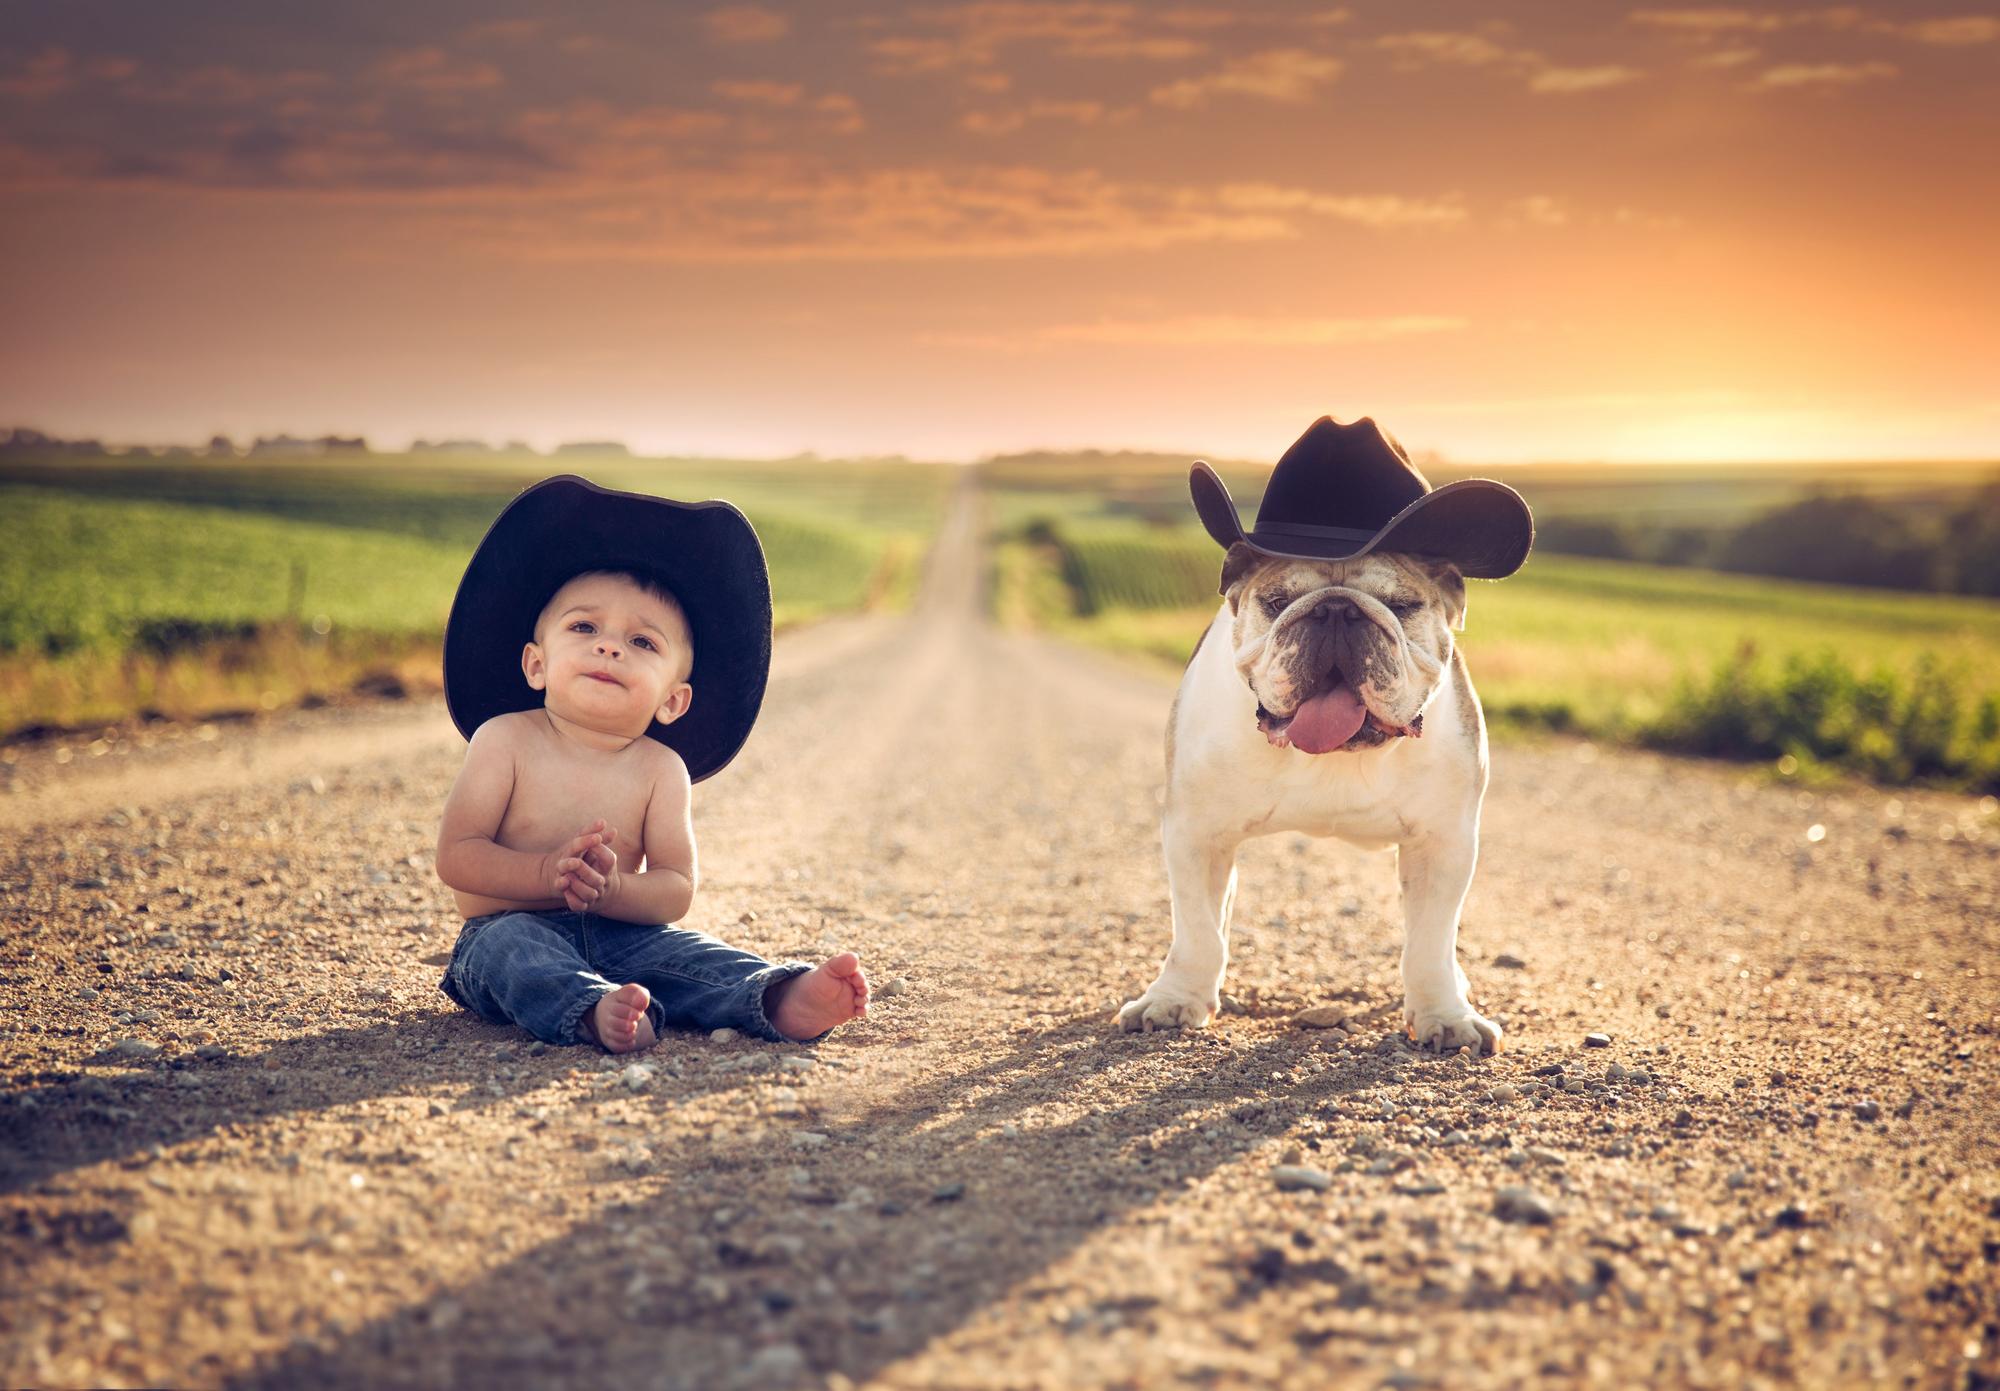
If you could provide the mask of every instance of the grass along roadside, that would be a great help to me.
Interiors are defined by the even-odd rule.
[[[355,526],[298,520],[261,508],[200,507],[31,487],[0,487],[0,736],[25,729],[84,729],[142,716],[181,719],[285,706],[355,690],[434,690],[439,686],[441,630],[471,543]],[[770,560],[778,627],[794,626],[833,612],[905,604],[914,586],[923,544],[920,536],[796,518],[762,507],[756,522]]]
[[[2000,788],[2000,605],[1980,600],[1859,590],[1567,557],[1539,556],[1506,582],[1471,584],[1468,630],[1462,638],[1488,717],[1498,730],[1555,729],[1667,749],[1736,758],[1788,760],[1795,769],[1824,764],[1890,783],[1924,781]],[[994,595],[1000,620],[1179,668],[1214,612],[1219,549],[1199,531],[1042,523],[1002,538],[996,548]]]

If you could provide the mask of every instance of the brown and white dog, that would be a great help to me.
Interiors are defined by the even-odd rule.
[[[1395,552],[1324,561],[1268,557],[1238,542],[1223,562],[1222,604],[1187,666],[1169,722],[1164,846],[1172,899],[1173,940],[1157,979],[1117,1015],[1125,1030],[1205,1026],[1219,1006],[1240,845],[1249,838],[1288,831],[1334,837],[1368,848],[1396,848],[1406,923],[1402,963],[1405,1025],[1417,1043],[1445,1050],[1466,1046],[1497,1052],[1502,1029],[1473,1009],[1455,951],[1460,910],[1473,874],[1488,763],[1483,715],[1452,633],[1465,622],[1466,590],[1456,567]]]

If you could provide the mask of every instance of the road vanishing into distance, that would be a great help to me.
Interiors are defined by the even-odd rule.
[[[2000,1385],[2000,954],[2000,842],[1961,796],[1775,785],[1757,772],[1555,741],[1498,746],[1461,950],[1479,1005],[1506,1025],[1507,1051],[1491,1059],[1419,1055],[1400,1037],[1394,859],[1285,834],[1245,850],[1225,1013],[1207,1031],[1122,1035],[1112,1014],[1151,980],[1170,932],[1157,826],[1171,677],[991,626],[982,615],[976,499],[955,503],[912,611],[829,621],[782,637],[761,725],[737,763],[696,791],[703,883],[691,923],[778,957],[858,950],[879,993],[870,1017],[813,1049],[676,1034],[637,1059],[545,1046],[457,1011],[435,986],[458,925],[430,866],[436,819],[463,747],[436,701],[323,709],[195,730],[141,730],[89,748],[17,747],[0,815],[0,1383],[202,1386],[1040,1387]]]

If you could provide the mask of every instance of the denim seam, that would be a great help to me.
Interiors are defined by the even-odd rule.
[[[606,994],[614,993],[614,987],[606,985],[602,990],[586,986],[584,995],[573,1007],[566,1009],[561,1021],[559,1033],[572,1044],[588,1043],[594,1041],[580,1031],[580,1025],[583,1015],[592,1008]]]
[[[463,1004],[464,999],[469,993],[463,970],[464,952],[466,946],[478,927],[482,927],[498,915],[484,915],[464,922],[453,946],[445,971],[446,994],[456,1002]]]
[[[735,981],[717,978],[703,974],[696,974],[681,970],[653,966],[646,969],[643,974],[662,976],[693,983],[709,989],[722,990],[730,989],[741,983],[741,978]]]
[[[809,972],[814,968],[808,963],[793,961],[773,964],[747,978],[745,984],[751,987],[749,997],[750,1009],[757,1032],[768,1041],[814,1043],[831,1032],[830,1028],[814,1038],[799,1040],[790,1039],[772,1025],[763,1003],[770,987]]]

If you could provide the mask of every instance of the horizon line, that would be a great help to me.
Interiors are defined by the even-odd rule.
[[[365,434],[259,435],[225,455],[208,444],[107,442],[92,437],[68,438],[25,427],[0,428],[0,456],[47,451],[75,458],[226,461],[330,460],[401,457],[419,454],[564,459],[608,458],[637,463],[687,461],[751,465],[806,461],[906,463],[913,466],[969,468],[992,462],[1033,456],[1132,455],[1207,461],[1225,466],[1268,467],[1272,465],[1211,451],[1184,451],[1135,445],[1051,444],[986,452],[962,458],[911,455],[901,451],[823,453],[813,448],[763,455],[739,455],[697,451],[639,450],[617,439],[572,439],[542,448],[518,439],[497,445],[483,439],[459,436],[436,440],[414,435],[398,449],[374,445]],[[1699,458],[1568,457],[1564,458],[1458,459],[1434,450],[1412,450],[1412,461],[1420,468],[1568,469],[1675,468],[1945,467],[1956,468],[2000,467],[2000,452],[1964,455]]]

